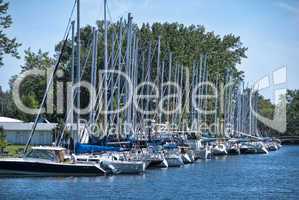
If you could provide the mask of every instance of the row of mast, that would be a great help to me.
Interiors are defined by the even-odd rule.
[[[161,124],[166,121],[169,127],[173,124],[176,124],[178,129],[191,125],[192,130],[198,129],[202,123],[208,124],[214,121],[215,125],[215,130],[223,134],[227,134],[227,125],[233,126],[235,132],[229,132],[230,135],[235,135],[239,133],[247,133],[251,135],[257,135],[257,119],[251,115],[250,108],[250,89],[242,89],[239,85],[233,84],[224,92],[224,110],[220,111],[218,98],[214,101],[215,110],[213,119],[207,115],[195,109],[191,102],[182,101],[182,109],[175,113],[164,116],[162,112],[157,113],[154,115],[140,115],[132,104],[129,105],[123,117],[125,124],[129,125],[130,130],[137,131],[138,127],[136,128],[137,118],[144,122],[153,120],[157,123]],[[137,36],[132,29],[132,17],[130,13],[128,14],[127,27],[127,44],[125,52],[125,63],[123,62],[122,47],[123,37],[122,20],[120,20],[120,28],[118,36],[117,56],[115,50],[116,37],[113,32],[111,36],[111,51],[110,62],[108,62],[108,33],[107,6],[107,0],[104,0],[104,70],[108,71],[109,65],[114,70],[123,71],[123,64],[125,64],[124,71],[132,81],[133,88],[137,87],[140,75],[144,81],[155,82],[160,89],[158,101],[166,94],[171,94],[171,87],[167,87],[167,92],[163,89],[163,85],[166,71],[165,60],[161,60],[161,38],[159,35],[155,48],[150,40],[148,43],[148,48],[146,52],[140,53],[138,45],[139,41]],[[105,98],[96,98],[97,101],[103,100],[102,110],[107,110],[112,109],[113,97],[116,87],[117,93],[117,108],[119,109],[122,102],[127,102],[129,94],[129,86],[125,81],[124,88],[121,87],[120,75],[118,73],[115,84],[112,77],[103,72],[104,76],[100,84],[98,92],[103,92]],[[210,81],[207,62],[208,56],[204,54],[200,55],[199,62],[194,62],[192,68],[192,79],[191,86],[185,83],[181,97],[186,97],[193,89],[197,89],[197,95],[203,96],[209,93],[208,83],[196,88],[198,84]],[[167,81],[176,83],[183,86],[184,82],[184,66],[177,64],[173,65],[173,54],[169,51],[168,58],[168,74]],[[95,28],[93,29],[92,56],[91,85],[97,87],[97,44],[98,32]],[[80,1],[77,0],[77,62],[76,68],[77,74],[74,83],[79,83],[81,71],[80,66]],[[104,114],[103,127],[107,130],[116,121],[116,130],[119,132],[123,131],[128,132],[125,127],[121,130],[121,113],[114,114]],[[157,49],[157,66],[156,79],[152,79],[152,64],[153,50]],[[202,110],[208,110],[209,106],[208,97],[197,99],[196,105]],[[96,117],[96,109],[92,109],[89,120],[90,123],[96,123],[99,117]],[[234,77],[228,72],[225,77],[224,83],[232,83]],[[175,105],[180,98],[172,98],[172,102],[167,102],[167,110],[171,110],[171,105]],[[147,101],[145,106],[142,100],[141,107],[149,110],[153,102]],[[184,124],[184,110],[188,110],[187,117],[191,123]],[[80,92],[78,89],[76,97],[77,107],[80,108]],[[220,87],[218,75],[214,83],[217,91]],[[80,129],[80,113],[77,113],[77,120],[78,132]],[[147,87],[143,93],[150,94],[150,88]],[[257,107],[257,100],[255,97],[253,105],[256,110]],[[218,116],[223,113],[223,120]],[[140,62],[141,66],[141,73],[138,66]],[[235,95],[240,92],[241,90],[242,95]],[[92,98],[97,94],[91,94]],[[249,121],[249,125],[243,124]],[[92,102],[93,105],[98,102]],[[76,133],[80,136],[80,132]],[[115,58],[118,58],[116,63]]]
[[[187,130],[187,127],[191,127],[191,131],[196,131],[201,128],[202,123],[208,124],[215,123],[215,130],[219,133],[234,136],[244,133],[251,135],[257,135],[257,119],[251,115],[250,109],[250,105],[257,109],[257,95],[256,93],[253,105],[250,98],[250,89],[245,89],[240,86],[239,82],[233,83],[223,94],[223,100],[218,98],[213,102],[215,110],[212,116],[203,113],[199,110],[208,110],[212,107],[207,95],[212,91],[205,82],[212,80],[209,76],[208,59],[208,54],[200,55],[198,61],[193,63],[191,77],[191,85],[185,78],[189,75],[186,67],[175,62],[173,56],[172,51],[168,53],[167,59],[161,57],[161,38],[159,35],[156,43],[149,41],[146,50],[139,48],[139,39],[133,28],[132,17],[129,12],[128,17],[126,30],[126,39],[125,60],[123,60],[123,45],[124,39],[122,27],[123,25],[122,18],[119,22],[119,33],[111,33],[111,45],[110,60],[108,53],[108,31],[107,8],[107,0],[104,0],[104,73],[100,73],[97,66],[98,48],[98,30],[93,27],[92,34],[92,56],[90,80],[92,86],[97,89],[90,94],[90,100],[93,107],[90,112],[89,117],[89,123],[94,124],[102,121],[104,129],[108,134],[109,127],[115,126],[117,133],[133,134],[146,133],[144,126],[137,126],[145,123],[167,124],[169,131],[174,123],[176,130]],[[149,111],[153,106],[158,107],[158,103],[164,96],[176,93],[177,91],[169,86],[164,87],[165,81],[175,83],[181,86],[182,89],[180,95],[167,101],[167,111],[172,110],[170,109],[179,102],[182,106],[176,112],[169,114],[164,114],[157,109],[155,113],[139,113],[133,104],[129,104],[127,109],[122,113],[109,114],[105,113],[101,119],[100,115],[101,111],[107,111],[113,109],[115,100],[118,111],[123,103],[127,101],[130,96],[134,99],[134,95],[129,93],[131,87],[127,82],[122,80],[119,72],[124,72],[132,82],[133,89],[136,89],[138,85],[143,81],[152,82],[158,86],[159,93],[158,98],[154,101],[139,99],[142,109]],[[71,22],[71,27],[72,55],[71,59],[72,73],[72,84],[76,85],[76,89],[72,92],[73,101],[77,108],[77,112],[74,112],[74,105],[71,109],[71,114],[67,113],[67,121],[71,123],[71,132],[74,133],[73,128],[74,121],[77,125],[77,132],[73,135],[74,143],[80,142],[81,131],[80,112],[80,84],[82,76],[81,62],[80,27],[80,0],[76,0],[77,9],[76,30],[76,39],[75,36],[75,22]],[[231,72],[227,72],[225,76],[224,83],[234,82],[234,78]],[[222,86],[219,75],[214,80],[214,85],[218,91]],[[152,68],[153,64],[152,60],[156,52],[156,77],[154,77]],[[150,95],[152,91],[150,87],[142,88],[142,94]],[[205,98],[198,98],[195,100],[188,98],[193,95],[191,91],[197,91],[193,94],[203,96]],[[227,131],[227,125],[233,125],[234,132]],[[110,70],[117,70],[120,71],[112,76],[112,73],[106,74]],[[39,116],[38,114],[35,124],[31,135],[33,135]],[[25,153],[31,140],[31,136],[26,147]],[[196,110],[194,103],[198,105]],[[124,121],[125,126],[121,127]],[[217,97],[222,96],[217,93]],[[221,101],[225,104],[221,106]]]

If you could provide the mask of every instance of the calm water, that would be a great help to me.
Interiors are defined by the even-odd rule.
[[[277,199],[299,199],[299,146],[285,146],[277,152],[273,152],[268,155],[249,155],[233,156],[205,162],[201,161],[195,164],[189,165],[182,168],[160,169],[147,171],[145,175],[133,176],[120,176],[89,178],[24,178],[0,179],[0,199],[104,199],[181,199]]]

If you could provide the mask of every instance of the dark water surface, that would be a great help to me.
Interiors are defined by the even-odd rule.
[[[185,166],[182,168],[177,168],[149,170],[144,175],[132,176],[119,176],[88,178],[87,177],[79,178],[12,178],[0,179],[0,200],[9,199],[120,199],[124,200],[129,199],[142,199],[146,200],[153,199],[243,199],[299,199],[299,146],[283,146],[279,151],[271,153],[267,155],[249,155],[233,156],[207,161],[200,161],[194,164]]]

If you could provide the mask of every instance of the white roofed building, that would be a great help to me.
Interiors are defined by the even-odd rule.
[[[0,115],[0,123],[11,122],[24,122],[20,120],[7,117],[1,117]]]
[[[30,135],[33,126],[33,122],[24,122],[20,120],[4,117],[0,117],[0,127],[2,127],[6,136],[6,141],[10,144],[18,144],[22,145],[26,144]],[[53,129],[58,125],[55,123],[38,123],[33,137],[31,143],[33,145],[51,145],[53,140]]]

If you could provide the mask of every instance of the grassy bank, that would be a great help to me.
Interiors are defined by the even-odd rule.
[[[14,156],[12,157],[18,156],[22,154],[25,146],[23,145],[10,145],[10,144],[5,148],[5,152],[6,151],[8,156]]]

